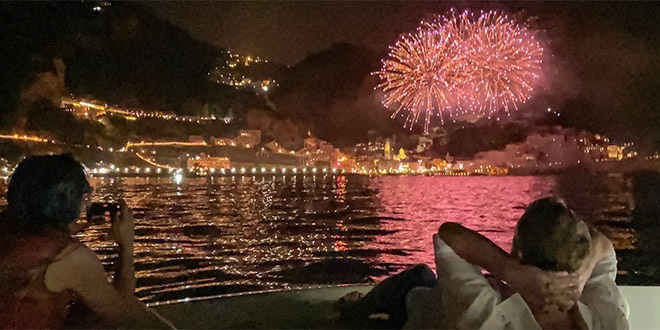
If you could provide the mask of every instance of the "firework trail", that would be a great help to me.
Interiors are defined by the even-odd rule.
[[[411,129],[421,113],[425,114],[424,130],[427,131],[431,116],[435,114],[441,117],[444,111],[451,117],[469,114],[490,118],[496,112],[503,109],[508,113],[529,99],[539,78],[542,63],[543,49],[541,45],[527,29],[502,14],[493,11],[476,15],[467,11],[459,15],[452,12],[447,16],[437,16],[433,23],[422,22],[416,32],[402,36],[395,45],[390,47],[388,58],[384,60],[382,70],[374,73],[383,81],[377,88],[382,88],[385,94],[382,104],[386,107],[396,104],[397,108],[392,114],[393,119],[403,110],[409,112],[404,126]]]

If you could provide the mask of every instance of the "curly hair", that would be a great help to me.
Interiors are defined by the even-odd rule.
[[[564,204],[554,198],[544,198],[533,202],[527,209],[517,224],[513,241],[513,253],[518,253],[521,258],[522,263],[532,265],[545,270],[574,272],[579,268],[590,250],[590,236],[586,227]],[[581,222],[584,227],[580,228]]]
[[[27,234],[37,234],[43,230],[50,228],[63,230],[80,215],[83,195],[91,190],[82,166],[70,153],[60,155],[52,155],[34,156],[26,159],[20,163],[12,175],[9,185],[7,195],[8,207],[6,211],[8,224],[10,228],[18,233]]]

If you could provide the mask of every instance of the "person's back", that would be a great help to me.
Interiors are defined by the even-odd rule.
[[[66,324],[70,304],[74,301],[87,308],[91,318],[100,321],[85,327],[100,326],[139,328],[173,327],[139,301],[135,294],[135,275],[133,259],[134,220],[130,210],[124,201],[119,200],[120,210],[111,219],[110,232],[117,244],[118,259],[114,264],[113,283],[109,282],[104,268],[93,251],[71,236],[81,228],[76,222],[91,190],[82,166],[69,155],[33,156],[20,163],[11,178],[7,194],[8,207],[0,214],[0,328],[61,328]]]
[[[68,311],[68,307],[73,299],[73,292],[66,292],[54,293],[47,290],[44,283],[44,278],[47,268],[63,250],[75,244],[69,236],[57,231],[52,231],[38,235],[32,235],[25,237],[17,237],[5,228],[0,237],[0,244],[3,248],[0,254],[0,324],[2,328],[61,328],[64,324]]]

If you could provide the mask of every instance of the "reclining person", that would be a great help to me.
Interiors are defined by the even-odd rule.
[[[444,223],[434,237],[434,244],[438,284],[432,288],[417,288],[412,290],[406,298],[408,318],[405,328],[516,329],[560,328],[617,329],[628,329],[627,306],[615,283],[616,259],[612,245],[605,236],[589,228],[561,203],[550,197],[533,202],[518,222],[512,246],[512,253],[508,254],[485,237],[456,223]],[[496,281],[489,281],[482,273],[482,269],[488,271]]]
[[[71,304],[76,301],[93,313],[101,324],[87,324],[86,327],[101,325],[115,327],[144,328],[171,328],[170,324],[140,302],[134,294],[136,284],[133,261],[134,222],[132,212],[122,200],[120,212],[112,221],[110,231],[118,246],[118,259],[115,263],[114,282],[110,283],[102,265],[93,250],[74,239],[73,234],[80,229],[76,221],[91,190],[81,165],[69,155],[31,157],[20,163],[10,181],[7,195],[8,207],[0,215],[0,328],[62,328],[66,323]],[[89,315],[79,315],[84,318]]]

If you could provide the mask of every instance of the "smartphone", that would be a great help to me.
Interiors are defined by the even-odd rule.
[[[87,209],[87,220],[89,223],[98,225],[104,223],[109,216],[110,220],[115,214],[119,212],[120,208],[120,203],[100,202],[92,202]]]

